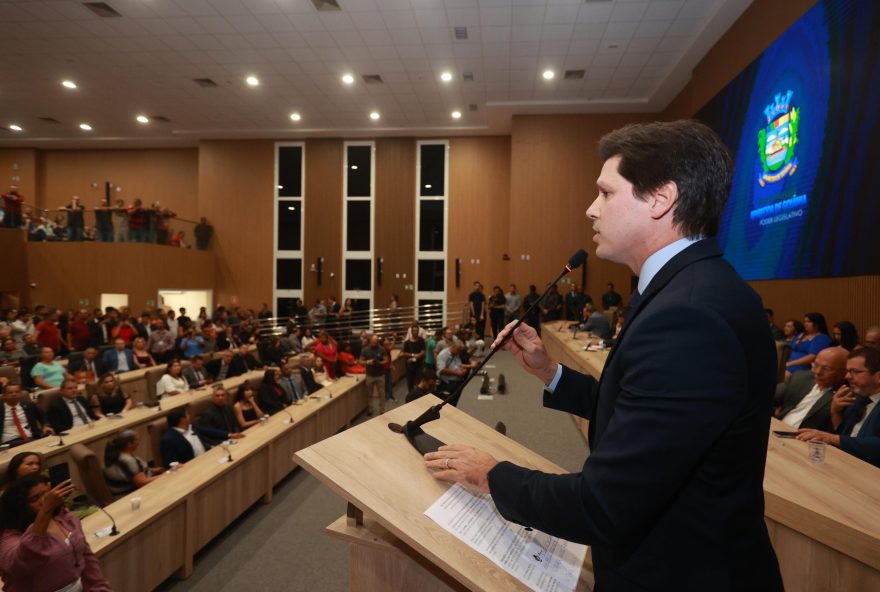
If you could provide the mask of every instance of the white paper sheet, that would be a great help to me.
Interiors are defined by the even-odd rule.
[[[558,592],[575,590],[584,560],[587,547],[506,521],[497,510],[491,496],[472,494],[459,485],[453,485],[424,513],[446,530],[480,553],[533,590],[544,592]]]

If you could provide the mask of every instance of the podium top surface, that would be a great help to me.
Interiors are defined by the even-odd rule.
[[[411,446],[404,435],[393,432],[387,427],[389,423],[403,424],[440,401],[435,397],[428,395],[302,450],[296,454],[297,462],[336,493],[368,514],[393,534],[471,590],[528,590],[526,586],[449,533],[424,514],[425,510],[447,490],[449,485],[436,480],[425,467],[422,455]],[[441,418],[422,427],[427,433],[449,444],[471,445],[484,450],[499,460],[507,460],[522,466],[552,473],[565,473],[563,469],[452,406],[445,406],[441,412]],[[587,589],[587,576],[583,570],[578,590]]]

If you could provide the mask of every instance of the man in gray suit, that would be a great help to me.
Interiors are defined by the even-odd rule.
[[[830,347],[819,352],[810,371],[795,372],[787,383],[782,383],[777,386],[775,401],[776,409],[776,417],[794,428],[809,428],[825,431],[832,431],[830,409],[831,401],[835,391],[845,383],[846,363],[849,352],[841,347]]]

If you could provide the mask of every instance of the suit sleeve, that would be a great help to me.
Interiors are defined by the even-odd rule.
[[[742,409],[748,393],[748,367],[738,338],[717,313],[693,306],[679,305],[642,319],[637,331],[629,332],[617,354],[624,370],[611,418],[600,442],[585,463],[581,473],[556,475],[529,470],[503,461],[489,472],[489,489],[500,512],[505,518],[578,543],[616,545],[631,543],[661,516],[712,446]],[[569,401],[573,395],[566,387],[556,392]]]
[[[219,429],[204,425],[196,424],[192,426],[195,433],[204,440],[206,438],[213,440],[224,440],[228,438],[229,434],[226,430]],[[208,448],[207,444],[205,447]]]
[[[47,413],[47,418],[49,424],[55,432],[60,432],[71,428],[71,426],[65,417],[64,408],[59,405],[60,399],[56,399],[53,403],[48,406]]]
[[[880,467],[880,436],[875,434],[869,435],[862,435],[861,431],[859,436],[855,438],[845,435],[840,435],[840,448],[844,451],[875,466]]]
[[[545,407],[570,413],[589,420],[594,409],[598,383],[593,377],[562,366],[562,374],[553,393],[545,390],[543,402]]]

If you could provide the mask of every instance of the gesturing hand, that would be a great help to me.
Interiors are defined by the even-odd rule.
[[[545,384],[549,384],[555,376],[557,364],[551,360],[544,347],[543,343],[533,328],[526,324],[521,324],[514,332],[512,337],[504,344],[504,349],[512,353],[517,362],[528,372],[536,376]],[[492,348],[496,349],[517,321],[511,321],[493,342]]]
[[[425,464],[427,468],[434,471],[433,476],[438,480],[461,484],[470,491],[478,493],[489,493],[488,478],[488,473],[498,462],[494,457],[481,450],[462,445],[443,445],[437,451],[425,454]]]

